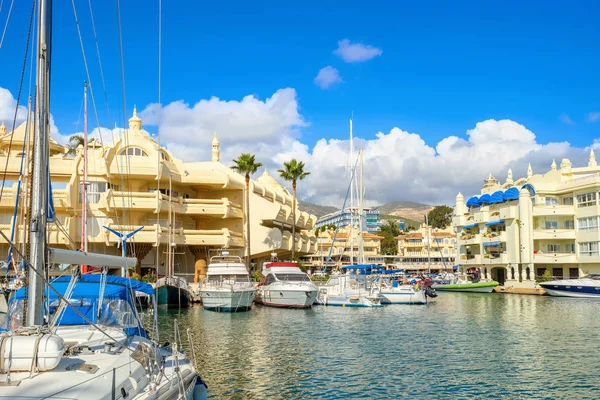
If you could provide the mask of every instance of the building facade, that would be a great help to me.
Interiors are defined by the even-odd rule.
[[[348,228],[353,222],[356,230],[359,228],[360,218],[360,209],[357,207],[348,207],[343,210],[339,210],[335,212],[326,215],[319,218],[314,228],[320,228],[326,225],[332,224],[340,228]],[[364,208],[363,217],[363,231],[374,233],[380,231],[380,215],[379,211],[368,208]]]
[[[436,229],[426,225],[422,224],[420,228],[416,231],[403,234],[396,237],[398,244],[398,257],[397,266],[408,271],[425,271],[429,270],[433,272],[452,271],[454,265],[456,260],[456,235],[451,227],[443,229]]]
[[[303,261],[307,267],[314,270],[315,268],[320,269],[327,264],[329,270],[354,263],[359,263],[360,243],[360,234],[357,229],[352,231],[348,228],[343,228],[338,230],[336,235],[335,230],[327,230],[320,232],[317,240],[316,251],[303,257]],[[381,252],[381,241],[383,237],[364,231],[363,230],[362,235],[365,262],[370,262],[380,256]]]
[[[479,267],[484,277],[498,280],[502,285],[518,287],[535,287],[536,279],[548,271],[556,279],[582,276],[591,273],[600,273],[599,247],[600,243],[600,168],[597,164],[593,150],[591,149],[587,166],[575,168],[568,159],[563,159],[559,168],[554,161],[549,171],[543,174],[534,174],[530,165],[526,177],[514,180],[510,169],[505,183],[500,183],[491,175],[485,180],[480,194],[467,200],[459,193],[456,199],[453,224],[458,233],[458,263],[464,268]]]
[[[245,248],[245,182],[243,177],[221,162],[219,143],[215,133],[212,144],[212,160],[184,163],[158,144],[142,127],[142,121],[134,111],[128,127],[113,143],[104,146],[97,140],[90,140],[87,149],[87,217],[85,225],[81,222],[82,209],[81,188],[83,181],[83,146],[79,148],[74,156],[69,156],[65,148],[52,139],[50,143],[50,170],[57,223],[48,224],[48,244],[53,247],[79,249],[81,245],[83,226],[85,226],[89,252],[119,255],[118,238],[103,227],[122,232],[141,230],[127,242],[127,255],[138,258],[138,273],[145,274],[159,265],[159,275],[167,272],[166,253],[173,253],[175,273],[190,279],[194,276],[196,260],[206,260],[208,250],[214,248]],[[260,179],[250,181],[251,231],[252,261],[258,263],[275,251],[283,258],[289,256],[293,245],[299,254],[314,253],[317,239],[306,234],[314,227],[317,217],[296,209],[296,220],[292,219],[293,196],[266,173]],[[8,165],[0,203],[0,228],[9,238],[15,221],[14,241],[21,250],[27,242],[25,225],[28,220],[29,176],[26,161],[24,175],[20,174],[21,160],[28,158],[31,147],[31,136],[24,124],[8,134],[4,126],[0,127],[0,163]],[[8,244],[0,239],[0,259],[7,260]],[[18,212],[14,214],[19,176],[22,180]],[[291,227],[296,224],[296,239],[292,240]]]

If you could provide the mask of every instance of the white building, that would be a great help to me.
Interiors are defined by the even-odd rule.
[[[485,181],[480,195],[474,196],[467,200],[459,193],[456,199],[453,227],[457,230],[458,264],[465,269],[471,267],[480,267],[483,276],[497,280],[507,287],[535,288],[535,278],[548,271],[556,278],[577,277],[590,273],[600,273],[599,243],[600,207],[599,197],[600,183],[600,169],[591,150],[587,167],[573,168],[569,159],[563,159],[559,169],[554,161],[547,173],[534,175],[530,165],[526,177],[513,181],[511,169],[503,185],[490,175]]]

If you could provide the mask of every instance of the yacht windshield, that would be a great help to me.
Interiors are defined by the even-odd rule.
[[[589,279],[600,280],[600,274],[588,274],[590,275],[586,275],[582,278],[586,279]]]
[[[283,281],[304,282],[310,282],[310,278],[305,274],[297,274],[299,273],[293,274],[294,273],[290,274],[279,273],[275,275],[279,281]]]

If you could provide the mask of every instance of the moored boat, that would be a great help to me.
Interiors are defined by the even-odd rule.
[[[377,276],[361,273],[359,272],[369,270],[374,266],[370,265],[354,265],[343,268],[348,272],[332,275],[325,285],[319,288],[319,292],[316,300],[316,304],[330,306],[357,307],[378,307],[382,306],[379,286],[374,282]]]
[[[493,292],[494,288],[500,284],[495,281],[481,281],[476,283],[470,282],[444,283],[434,283],[431,287],[437,291],[443,291],[466,292],[489,293]]]
[[[200,293],[202,300],[203,306],[206,310],[222,312],[250,311],[255,295],[254,281],[250,276],[240,256],[230,255],[230,251],[224,250],[219,250],[216,255],[211,257],[208,265],[207,276],[200,285]]]
[[[257,289],[256,293],[255,302],[267,306],[286,308],[310,308],[313,304],[317,296],[318,290],[317,286],[311,281],[307,274],[301,271],[297,262],[291,261],[278,261],[275,254],[270,262],[264,263],[262,271],[263,278]]]
[[[600,298],[600,274],[590,274],[581,278],[573,279],[567,279],[545,282],[541,282],[540,286],[545,289],[548,294],[552,296],[565,297],[588,298]]]
[[[155,288],[157,291],[157,302],[158,306],[163,306],[177,308],[175,307],[187,308],[192,302],[192,296],[189,290],[187,283],[184,278],[173,276],[168,277],[163,277],[158,279],[155,284]]]

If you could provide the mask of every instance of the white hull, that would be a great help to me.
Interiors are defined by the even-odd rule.
[[[415,291],[411,288],[410,290],[395,290],[389,289],[381,291],[381,304],[427,304],[427,299],[424,290]]]
[[[123,398],[122,393],[126,393],[126,398],[137,399],[178,398],[179,382],[183,383],[184,391],[181,398],[190,400],[194,398],[195,385],[198,377],[185,355],[177,352],[179,372],[175,368],[175,353],[167,348],[158,349],[158,359],[165,358],[164,373],[160,373],[157,368],[153,375],[161,376],[155,391],[151,390],[147,373],[143,365],[134,359],[144,355],[135,349],[144,348],[152,354],[155,348],[149,340],[138,336],[131,337],[131,341],[119,330],[104,327],[107,332],[121,343],[129,345],[125,349],[115,346],[107,353],[104,348],[108,338],[98,331],[87,326],[60,327],[56,334],[73,347],[79,345],[83,346],[81,352],[71,356],[64,355],[56,367],[49,371],[34,373],[30,376],[30,372],[10,372],[10,378],[13,385],[4,385],[0,391],[0,399],[39,399],[43,398],[54,399],[100,399]]]
[[[458,288],[446,289],[443,284],[435,284],[431,287],[437,291],[459,292],[465,292],[486,293],[491,293],[494,291],[494,287],[490,286],[491,287],[471,288],[466,287],[464,288]]]
[[[246,311],[250,310],[255,296],[255,289],[253,288],[231,290],[227,289],[212,289],[208,287],[200,289],[200,294],[202,299],[203,307],[208,310],[215,311],[223,311],[227,312]]]
[[[255,302],[267,306],[287,308],[309,308],[314,304],[319,290],[313,285],[280,285],[276,284],[272,285],[259,287],[256,294]]]
[[[578,293],[560,290],[554,290],[546,288],[545,289],[547,293],[548,294],[552,296],[562,297],[583,298],[599,298],[600,300],[600,294]]]
[[[326,288],[321,288],[317,297],[315,304],[327,306],[357,307],[381,307],[381,297],[377,294],[373,295],[369,295],[365,292],[362,294],[352,292],[346,293],[340,295],[336,294],[328,294]]]

